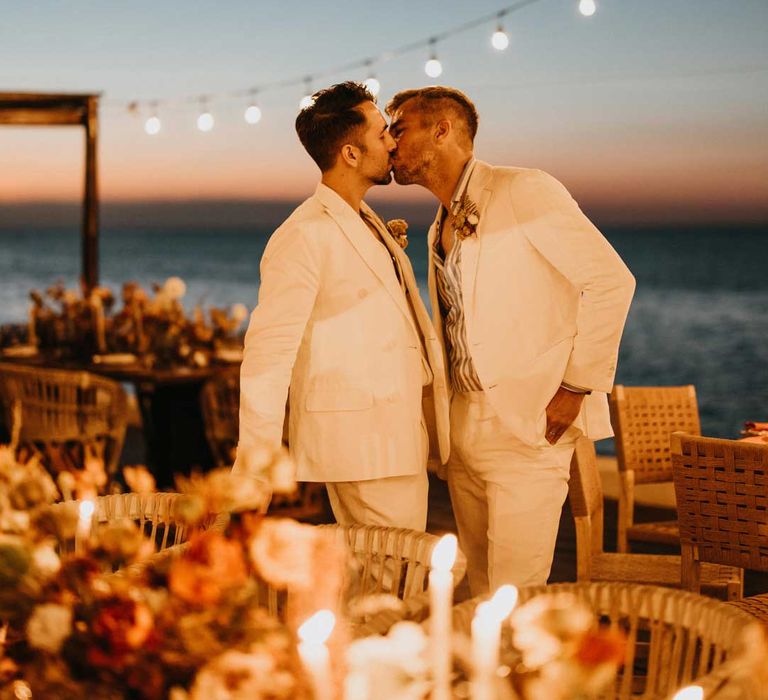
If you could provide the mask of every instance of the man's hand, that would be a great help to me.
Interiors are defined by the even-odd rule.
[[[585,395],[573,392],[560,387],[549,403],[546,409],[547,422],[545,438],[552,445],[556,444],[563,434],[574,421],[579,413]]]

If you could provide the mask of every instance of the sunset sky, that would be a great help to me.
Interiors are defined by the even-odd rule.
[[[577,0],[539,0],[504,19],[512,44],[502,54],[491,49],[492,21],[436,45],[445,73],[436,81],[423,74],[426,47],[373,66],[382,86],[382,104],[398,89],[437,82],[458,87],[475,100],[481,116],[476,155],[493,163],[543,168],[560,178],[585,206],[615,220],[768,221],[768,2],[761,0],[597,0],[598,12],[589,19],[577,13]],[[338,0],[334,3],[174,0],[118,2],[37,0],[4,3],[0,31],[0,91],[102,92],[100,159],[101,201],[301,199],[311,193],[319,174],[298,143],[293,127],[302,85],[266,91],[258,98],[264,117],[252,127],[241,118],[248,98],[228,95],[241,89],[319,72],[426,38],[504,7],[504,1],[392,0],[385,2]],[[81,194],[82,130],[71,128],[43,129],[0,127],[0,203],[77,200]],[[128,101],[160,99],[161,133],[153,137],[144,134],[145,103],[136,115],[128,113]],[[208,93],[217,126],[208,134],[194,128],[199,107],[190,97]],[[427,199],[423,190],[393,186],[375,193],[372,200]],[[314,89],[346,79],[364,79],[364,68],[316,79]]]

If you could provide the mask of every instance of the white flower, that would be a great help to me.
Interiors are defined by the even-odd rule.
[[[348,673],[346,680],[346,694],[348,698],[359,698],[363,700],[422,700],[429,687],[429,665],[427,657],[427,639],[421,626],[413,622],[399,622],[392,627],[387,636],[371,636],[354,641],[347,650]]]
[[[162,290],[163,295],[172,300],[178,300],[184,297],[186,293],[186,284],[180,277],[174,276],[167,279],[164,284]]]
[[[230,314],[233,320],[239,324],[247,318],[248,314],[248,309],[244,304],[240,303],[235,303],[231,308]]]
[[[27,625],[27,640],[32,647],[55,654],[59,652],[64,641],[70,634],[72,630],[72,609],[56,604],[44,604],[36,607]]]
[[[32,553],[32,566],[38,573],[47,578],[53,575],[59,571],[61,567],[61,562],[59,557],[51,543],[47,542],[36,546]]]
[[[269,654],[262,651],[247,653],[235,650],[229,650],[209,662],[198,672],[189,695],[189,700],[255,700],[291,697],[294,683],[289,674],[276,668],[274,658]]]
[[[269,518],[264,520],[250,544],[250,556],[256,568],[264,579],[275,586],[303,590],[311,590],[314,583],[312,566],[314,553],[320,534],[316,528],[285,518]]]

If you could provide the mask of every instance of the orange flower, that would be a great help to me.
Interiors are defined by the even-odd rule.
[[[154,476],[143,466],[140,465],[136,466],[127,466],[123,468],[123,475],[126,483],[133,493],[144,494],[156,492],[156,482]]]
[[[239,544],[225,538],[221,533],[206,532],[192,539],[189,547],[182,556],[174,560],[169,571],[169,588],[172,593],[188,603],[203,606],[217,603],[226,590],[244,584],[247,578],[246,568],[242,550]]]
[[[130,655],[144,645],[153,629],[154,623],[151,611],[144,603],[128,598],[113,596],[103,603],[92,624],[91,630],[98,643],[88,650],[88,661],[94,665],[111,668],[124,666]]]
[[[620,630],[603,627],[597,630],[586,633],[582,638],[575,654],[576,659],[582,666],[593,667],[605,664],[621,664],[625,658],[626,642],[626,637]]]

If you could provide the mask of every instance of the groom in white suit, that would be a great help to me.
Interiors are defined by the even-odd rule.
[[[437,424],[438,450],[444,462],[449,451],[447,382],[439,341],[418,292],[410,262],[379,217],[361,200],[371,186],[391,182],[391,153],[396,147],[372,95],[361,85],[349,81],[315,93],[311,106],[301,111],[295,123],[300,141],[321,170],[322,178],[316,190],[271,236],[262,258],[259,298],[247,331],[241,373],[240,431],[235,471],[247,471],[249,448],[264,442],[280,445],[287,397],[290,387],[289,448],[296,462],[298,481],[325,482],[337,522],[383,525],[425,530],[427,507],[427,432],[421,407],[424,387],[432,395],[430,423]]]
[[[390,130],[397,144],[393,168],[398,184],[419,184],[432,192],[441,204],[429,235],[429,289],[434,318],[445,350],[453,395],[451,405],[451,455],[446,471],[462,549],[468,557],[468,577],[473,596],[510,582],[520,586],[547,583],[575,440],[582,433],[595,440],[612,435],[606,397],[612,388],[621,334],[634,290],[634,278],[613,249],[558,181],[539,170],[492,166],[475,159],[472,151],[479,118],[472,102],[458,90],[438,86],[399,92],[385,108],[392,119]]]

